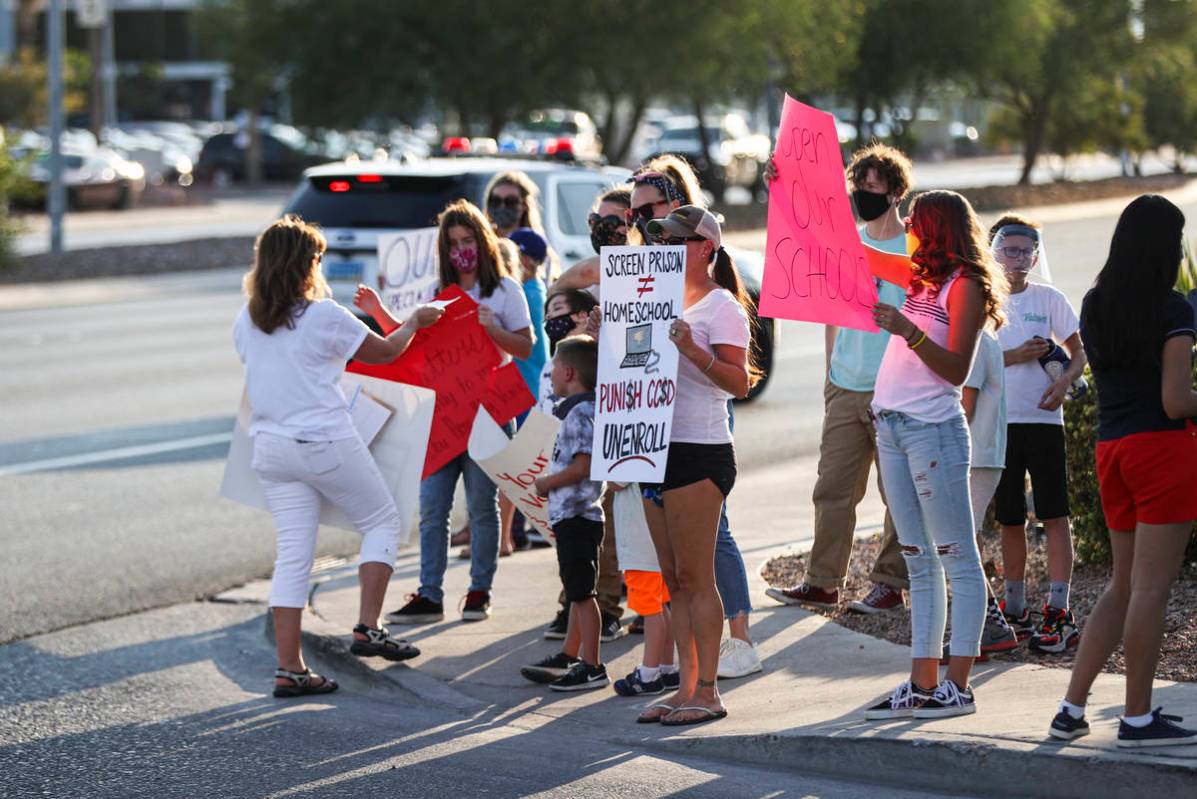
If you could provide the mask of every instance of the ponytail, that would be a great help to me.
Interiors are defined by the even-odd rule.
[[[751,321],[755,318],[756,305],[744,287],[730,254],[720,245],[715,251],[711,273],[712,279],[722,288],[731,293],[743,308],[750,321],[750,343],[747,352],[749,387],[754,386],[765,374],[758,366],[756,324]]]

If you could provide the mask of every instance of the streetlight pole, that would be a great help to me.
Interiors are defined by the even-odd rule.
[[[47,46],[49,82],[49,127],[50,141],[49,166],[50,180],[47,205],[50,222],[50,252],[57,255],[63,251],[62,227],[65,201],[65,193],[62,179],[63,163],[61,148],[61,139],[63,128],[63,91],[62,72],[64,33],[64,22],[61,0],[49,0],[47,11]]]

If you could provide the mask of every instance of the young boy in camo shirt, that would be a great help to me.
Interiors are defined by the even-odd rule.
[[[600,688],[610,684],[606,670],[599,657],[601,615],[596,598],[599,558],[604,533],[602,508],[603,482],[590,480],[591,452],[594,433],[595,389],[598,355],[597,342],[590,336],[575,336],[562,340],[556,347],[551,374],[552,391],[560,399],[553,412],[562,422],[556,439],[550,473],[534,483],[538,493],[549,496],[549,514],[556,541],[560,576],[570,609],[567,633],[562,652],[527,669],[542,671],[548,668],[568,668],[567,672],[550,683],[550,688],[559,691],[578,691]]]

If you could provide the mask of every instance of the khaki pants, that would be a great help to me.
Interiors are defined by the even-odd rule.
[[[814,543],[809,558],[810,565],[805,580],[811,585],[825,589],[840,588],[847,574],[856,525],[856,508],[866,492],[870,467],[876,460],[875,429],[868,413],[873,393],[850,391],[839,387],[828,381],[825,387],[825,409],[817,479],[812,498],[815,510]],[[909,578],[888,507],[885,515],[882,548],[870,577],[872,581],[898,588],[909,588]],[[884,489],[878,473],[878,487],[885,501]]]
[[[622,592],[622,574],[618,567],[618,561],[615,540],[613,504],[614,492],[609,490],[603,498],[604,522],[604,535],[599,558],[599,570],[596,590],[598,604],[602,614],[616,618],[621,618],[624,611],[620,604]],[[565,596],[563,590],[559,596],[559,604],[565,606]]]

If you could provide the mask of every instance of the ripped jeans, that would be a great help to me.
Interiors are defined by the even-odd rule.
[[[979,656],[986,601],[985,580],[974,533],[969,484],[970,450],[969,431],[963,414],[940,423],[924,423],[899,412],[883,411],[876,416],[877,441],[880,470],[890,510],[909,572],[913,658],[941,658],[947,613],[945,574],[952,587],[950,653],[959,656]]]

